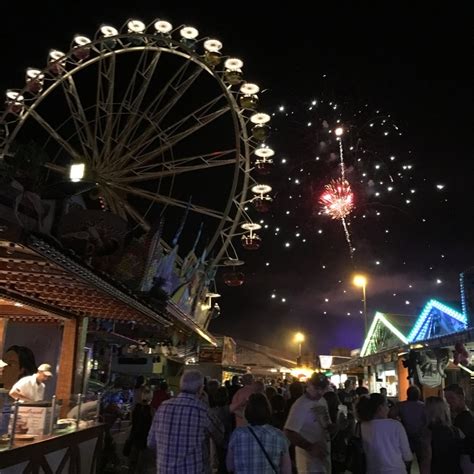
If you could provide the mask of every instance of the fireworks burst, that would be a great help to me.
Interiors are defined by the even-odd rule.
[[[343,226],[346,239],[348,245],[351,258],[353,258],[354,249],[352,245],[350,233],[346,222],[346,218],[354,208],[354,196],[350,184],[345,178],[341,177],[341,178],[333,180],[324,187],[324,191],[320,199],[324,212],[333,219],[340,220]]]
[[[343,219],[349,215],[354,208],[354,196],[350,184],[346,179],[341,178],[339,179],[334,179],[324,187],[324,191],[320,199],[320,203],[323,207],[324,212],[333,219]]]

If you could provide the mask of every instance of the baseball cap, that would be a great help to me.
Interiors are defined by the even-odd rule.
[[[39,371],[37,372],[42,372],[46,375],[50,377],[53,375],[51,371],[52,370],[51,365],[44,363],[39,366],[37,370]]]
[[[327,389],[328,385],[329,387],[329,382],[328,378],[324,375],[323,374],[313,373],[309,380],[308,379],[308,383],[312,384],[314,387],[322,389]]]

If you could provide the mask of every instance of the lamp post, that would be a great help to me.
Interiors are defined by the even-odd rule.
[[[358,274],[354,276],[353,280],[353,284],[357,287],[362,288],[363,300],[362,298],[363,304],[364,323],[365,331],[365,336],[367,336],[368,329],[367,310],[366,291],[367,281],[367,277],[363,275],[359,274]]]
[[[302,343],[304,342],[305,338],[304,334],[300,332],[297,332],[294,337],[294,341],[298,344],[298,362],[299,364],[301,360],[302,350]]]

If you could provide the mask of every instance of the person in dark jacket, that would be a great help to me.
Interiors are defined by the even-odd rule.
[[[427,421],[428,422],[430,443],[430,474],[462,474],[461,460],[463,440],[463,436],[459,429],[452,424],[448,406],[446,402],[441,397],[430,396],[425,401]]]
[[[451,384],[444,389],[446,400],[450,407],[451,416],[454,426],[458,428],[465,435],[463,454],[469,455],[473,471],[474,473],[474,416],[467,406],[465,398],[464,390],[459,384]]]
[[[148,433],[150,429],[154,414],[154,410],[151,406],[151,402],[153,395],[152,391],[148,386],[143,386],[141,396],[141,401],[135,405],[132,414],[132,424],[128,442],[130,451],[129,456],[129,474],[139,474],[145,472],[147,465],[153,465],[152,456],[150,451],[147,447],[147,441]]]

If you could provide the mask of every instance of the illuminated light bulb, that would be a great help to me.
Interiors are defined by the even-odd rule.
[[[271,297],[272,299],[276,298],[276,294],[272,294]]]
[[[100,29],[101,34],[105,37],[109,37],[118,35],[118,30],[115,28],[111,26],[107,25],[103,25]]]
[[[336,136],[340,137],[341,136],[343,135],[344,131],[342,127],[337,127],[334,132]]]
[[[280,110],[281,112],[285,110],[285,107],[284,106],[280,106],[279,108],[279,112]]]
[[[442,284],[442,280],[441,279],[437,279],[436,282],[438,284]]]
[[[271,264],[268,262],[266,262],[265,265],[268,266]]]
[[[286,248],[290,247],[290,243],[288,242],[286,242],[285,245],[285,247],[288,247]]]
[[[325,298],[325,302],[329,302],[329,299],[327,298]]]
[[[283,303],[287,302],[286,301],[286,298],[282,298],[281,301]]]
[[[230,58],[225,61],[224,65],[227,70],[234,71],[239,71],[242,69],[243,65],[243,61],[238,58]]]
[[[308,122],[307,125],[309,128],[312,124],[312,122]]]
[[[285,164],[287,161],[284,157],[281,161],[282,164]]]
[[[159,33],[166,34],[170,32],[172,32],[171,31],[173,27],[171,23],[167,21],[161,20],[154,22],[154,26],[155,30]]]
[[[317,101],[315,100],[314,101],[313,99],[312,104],[314,107],[317,103]]]
[[[323,232],[320,228],[318,231],[318,234],[322,234]]]
[[[376,261],[375,263],[376,265],[380,265],[381,262],[380,261]]]
[[[387,189],[389,192],[393,190],[393,187],[389,186]]]
[[[375,169],[380,169],[380,165],[378,163],[376,166],[375,164]]]
[[[207,51],[216,53],[220,51],[222,49],[223,45],[219,40],[213,39],[209,39],[204,42],[204,47]],[[242,93],[242,89],[244,86],[241,87],[241,91]],[[255,92],[250,92],[253,93],[257,93]]]
[[[144,23],[142,21],[138,20],[131,20],[127,23],[128,31],[128,32],[133,33],[142,33],[145,31],[146,27]]]
[[[440,190],[444,189],[445,185],[443,184],[437,184],[436,187],[439,191]]]
[[[391,156],[390,159],[392,161],[396,160],[395,159],[395,156]]]
[[[408,301],[407,299],[405,302],[406,305],[409,305],[410,303],[409,299]]]

